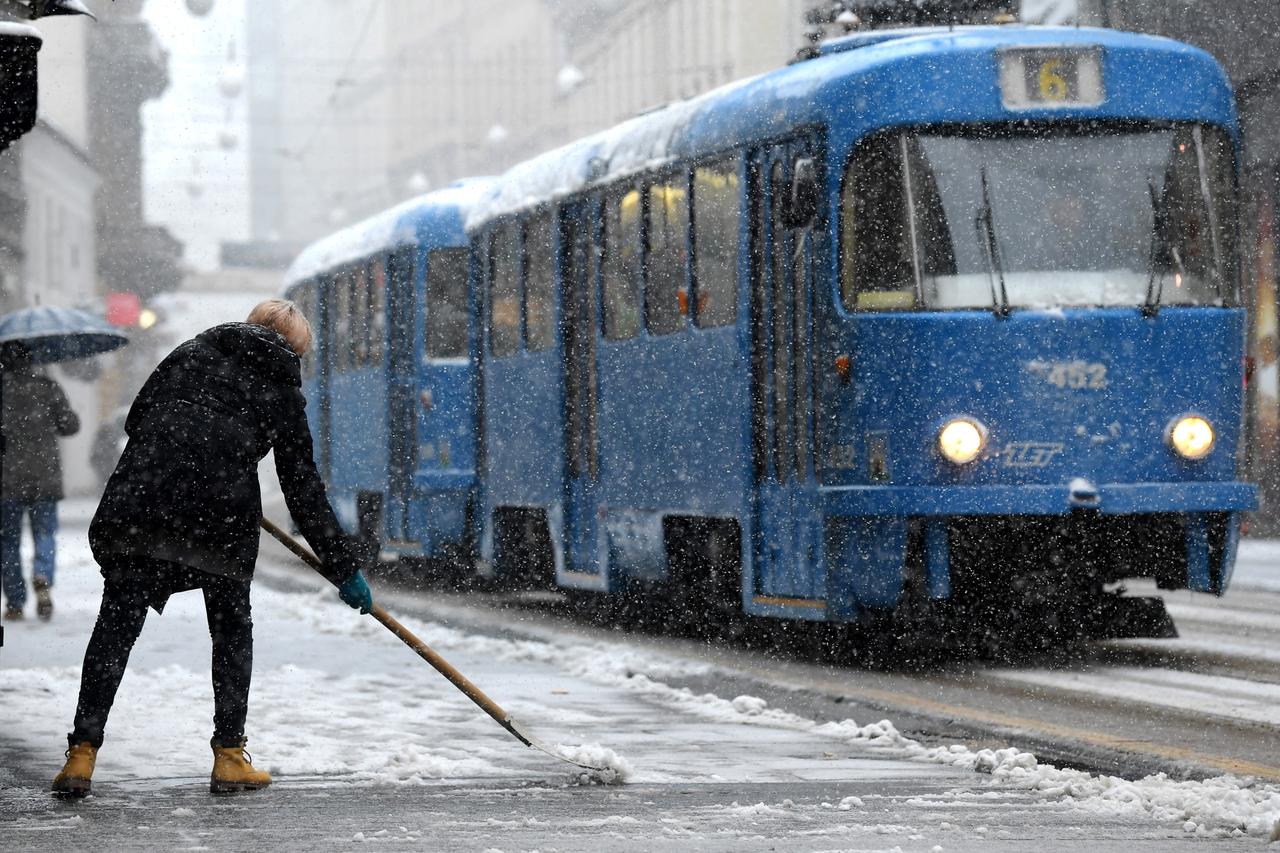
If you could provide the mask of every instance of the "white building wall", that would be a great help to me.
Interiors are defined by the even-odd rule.
[[[83,18],[61,17],[40,20],[38,27],[45,39],[39,55],[39,124],[18,143],[22,184],[28,205],[24,233],[25,264],[20,289],[22,304],[98,308],[95,201],[100,179],[89,159],[87,39],[93,22]],[[64,481],[69,494],[88,493],[98,485],[88,463],[90,450],[101,416],[100,386],[87,378],[96,372],[96,365],[81,363],[68,371],[58,366],[49,373],[61,383],[82,423],[78,435],[62,441]]]
[[[95,22],[81,16],[60,16],[38,20],[37,27],[45,40],[38,54],[38,90],[40,119],[52,126],[83,152],[92,150],[88,126],[88,107],[87,62],[89,29]]]
[[[28,211],[25,242],[26,266],[24,286],[27,303],[91,307],[97,297],[95,258],[94,198],[99,182],[97,173],[80,152],[44,124],[40,124],[22,140],[22,177],[28,200]]]

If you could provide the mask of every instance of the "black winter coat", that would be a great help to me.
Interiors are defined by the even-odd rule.
[[[338,584],[357,571],[353,548],[339,527],[312,458],[313,444],[304,410],[299,359],[280,334],[261,326],[232,322],[215,327],[178,346],[152,373],[134,402],[126,420],[127,445],[107,485],[88,534],[97,561],[104,566],[113,555],[132,554],[174,562],[212,574],[245,580],[251,579],[258,551],[261,504],[257,463],[274,448],[277,472],[289,512],[325,565],[328,578]]]
[[[57,437],[71,436],[79,430],[79,419],[70,407],[65,392],[54,379],[37,374],[29,367],[20,367],[3,373],[3,432],[5,443],[2,476],[4,499],[22,501],[59,500],[64,496],[61,457]]]

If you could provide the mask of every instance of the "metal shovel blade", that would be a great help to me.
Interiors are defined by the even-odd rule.
[[[613,772],[611,768],[589,764],[572,759],[558,752],[521,728],[515,721],[508,718],[502,725],[515,737],[527,745],[557,759],[589,771],[604,774]]]

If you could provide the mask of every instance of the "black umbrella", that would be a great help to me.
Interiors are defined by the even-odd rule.
[[[0,316],[0,345],[21,344],[30,354],[32,364],[43,364],[78,359],[118,349],[128,343],[128,338],[104,321],[84,311],[76,309],[49,307],[36,307],[21,310]]]
[[[46,364],[83,358],[115,350],[127,344],[128,338],[100,319],[82,310],[51,307],[34,307],[0,316],[0,363],[20,359],[32,364]],[[3,412],[3,383],[0,381],[0,418]],[[4,451],[3,436],[0,432],[0,467]],[[3,646],[3,628],[0,626],[0,646]],[[0,498],[3,498],[3,483],[0,481]]]

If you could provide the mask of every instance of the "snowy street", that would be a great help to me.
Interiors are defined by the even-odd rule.
[[[554,0],[256,3],[240,0],[0,0],[0,851],[389,849],[481,853],[1168,853],[1280,849],[1280,101],[1280,0]]]
[[[95,775],[95,797],[79,804],[59,804],[43,792],[60,764],[78,681],[79,661],[95,615],[100,583],[83,539],[89,504],[65,505],[55,620],[10,625],[0,662],[0,829],[11,849],[132,848],[240,849],[247,843],[289,849],[344,847],[361,842],[401,849],[498,850],[652,850],[658,845],[689,850],[1019,850],[1050,840],[1059,850],[1173,850],[1263,844],[1280,812],[1280,789],[1227,778],[1206,782],[1128,781],[1047,766],[1025,752],[916,743],[877,718],[804,717],[735,691],[688,691],[681,682],[717,682],[720,663],[616,635],[588,639],[571,632],[553,640],[539,626],[445,624],[450,609],[408,594],[389,594],[380,601],[545,741],[612,749],[631,772],[623,785],[582,785],[568,767],[518,744],[376,623],[343,606],[318,578],[292,569],[281,552],[266,548],[254,592],[256,656],[248,733],[254,758],[277,779],[265,793],[215,799],[207,793],[211,699],[203,608],[198,594],[177,595],[161,617],[151,615],[125,678]]]

